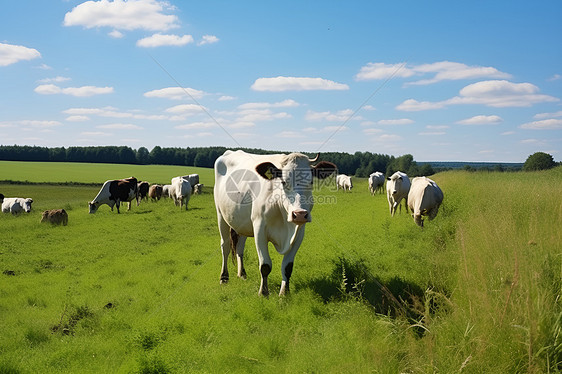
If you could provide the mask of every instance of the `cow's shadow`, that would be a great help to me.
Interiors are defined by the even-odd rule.
[[[312,279],[304,284],[304,287],[310,289],[320,296],[325,303],[338,302],[353,299],[363,302],[373,307],[375,313],[389,316],[393,318],[404,317],[409,320],[411,324],[415,325],[414,330],[421,336],[425,331],[422,325],[424,319],[437,312],[447,312],[450,306],[446,292],[437,293],[430,289],[423,290],[418,284],[406,281],[398,277],[394,277],[388,280],[382,280],[372,275],[367,268],[362,260],[352,261],[341,257],[334,261],[331,273],[325,276]],[[436,293],[443,297],[435,297]]]

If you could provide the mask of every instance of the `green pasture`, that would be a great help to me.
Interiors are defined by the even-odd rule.
[[[369,195],[366,180],[356,179],[351,194],[325,187],[315,193],[317,201],[294,267],[290,296],[279,298],[281,256],[272,253],[271,297],[258,297],[259,273],[254,242],[247,240],[245,257],[248,280],[237,279],[232,264],[229,284],[219,285],[221,259],[212,190],[212,170],[186,167],[0,162],[0,180],[100,183],[96,185],[17,184],[0,183],[0,194],[34,198],[32,213],[18,215],[0,214],[0,373],[362,373],[561,373],[562,365],[562,168],[532,173],[445,172],[432,176],[445,193],[444,205],[436,218],[420,229],[404,210],[391,219],[385,195]],[[169,199],[143,203],[119,214],[104,205],[93,215],[88,214],[87,202],[95,196],[104,180],[131,176],[152,182],[167,183],[173,176],[197,172],[208,189],[190,199],[188,211],[178,209]],[[69,215],[68,227],[38,223],[42,210],[65,207]]]
[[[147,181],[160,184],[170,184],[171,178],[177,176],[198,173],[202,184],[213,183],[214,174],[212,169],[194,167],[163,165],[96,164],[82,163],[17,162],[11,161],[0,161],[0,181],[25,181],[35,183],[69,183],[74,182],[88,184],[103,184],[106,180],[126,178],[132,176],[136,177],[139,181]]]

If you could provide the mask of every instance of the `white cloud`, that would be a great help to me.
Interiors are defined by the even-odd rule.
[[[341,110],[335,113],[329,112],[317,112],[309,110],[306,114],[304,118],[308,121],[321,121],[340,122],[344,122],[348,121],[353,114],[353,112],[350,108],[345,110]],[[355,119],[360,119],[360,117],[356,117]]]
[[[111,124],[95,126],[98,128],[105,129],[109,129],[128,130],[134,130],[143,129],[143,128],[137,125],[131,124],[124,124],[119,123],[115,124]]]
[[[539,119],[543,119],[555,117],[562,117],[562,111],[557,111],[559,112],[547,113],[541,113],[537,114],[532,118]]]
[[[511,75],[500,71],[492,67],[470,66],[461,63],[446,61],[427,64],[409,66],[405,63],[396,64],[376,63],[369,63],[361,68],[355,79],[359,81],[370,80],[381,80],[395,77],[408,78],[414,76],[420,76],[432,74],[431,78],[421,80],[407,83],[410,85],[425,85],[447,80],[475,79],[484,78],[510,78]]]
[[[514,83],[503,80],[493,80],[489,81],[483,81],[468,85],[460,90],[459,95],[447,100],[436,102],[420,102],[413,99],[409,99],[398,105],[395,109],[406,111],[418,111],[432,109],[439,109],[451,105],[472,104],[483,105],[493,107],[528,107],[538,103],[549,102],[556,102],[560,99],[551,96],[539,94],[539,89],[535,85],[528,83]]]
[[[53,82],[58,83],[67,81],[71,80],[71,78],[59,76],[52,78],[47,78],[39,80],[37,81],[40,83],[51,83]]]
[[[90,120],[90,118],[86,116],[80,115],[73,115],[66,118],[66,121],[71,122],[82,122]]]
[[[220,39],[213,35],[203,35],[202,40],[197,44],[200,46],[208,44],[213,44],[218,42],[219,40]]]
[[[225,95],[219,97],[218,101],[231,101],[236,99],[236,97]]]
[[[419,132],[418,135],[423,136],[439,136],[444,135],[447,133],[443,131],[435,131],[431,132],[427,131],[429,132]]]
[[[405,118],[401,119],[381,120],[380,119],[377,123],[377,124],[382,125],[404,125],[413,124],[414,122],[413,120]]]
[[[508,132],[504,132],[499,135],[505,136],[512,135],[513,135],[516,133],[513,131],[506,131]]]
[[[22,46],[0,43],[0,66],[7,66],[19,62],[19,61],[30,60],[41,57],[41,54],[35,49]]]
[[[137,41],[136,45],[140,47],[150,48],[164,46],[183,46],[194,42],[193,36],[189,35],[185,35],[181,36],[175,35],[169,35],[157,33],[149,37],[146,37]]]
[[[125,37],[123,36],[125,35],[121,32],[117,30],[114,30],[110,32],[109,31],[108,35],[113,38],[118,39]]]
[[[562,129],[562,119],[545,119],[547,120],[543,120],[526,123],[519,126],[519,127],[523,129],[542,130],[555,130]]]
[[[363,132],[364,133],[367,135],[373,135],[382,133],[383,131],[382,129],[374,128],[370,128],[368,129],[364,129]]]
[[[154,97],[159,98],[164,98],[174,100],[190,99],[191,98],[198,99],[208,94],[206,92],[198,90],[192,88],[174,87],[165,88],[149,91],[143,94],[143,96],[150,98]]]
[[[292,118],[292,116],[285,112],[280,112],[276,113],[268,109],[247,109],[239,112],[239,116],[236,121],[245,122],[272,121],[278,119],[283,119]]]
[[[502,118],[496,115],[488,115],[490,116],[482,115],[479,115],[466,119],[455,122],[458,124],[465,125],[494,125],[503,122]]]
[[[25,127],[38,129],[42,129],[55,127],[63,125],[59,121],[39,120],[20,120],[18,121],[8,121],[0,122],[0,127]]]
[[[164,10],[174,10],[167,2],[154,0],[116,0],[112,1],[104,0],[100,1],[87,1],[80,4],[73,8],[70,12],[66,13],[63,22],[64,26],[82,26],[86,28],[106,27],[110,27],[117,30],[135,30],[164,31],[178,27],[178,17],[174,15],[163,14]]]
[[[304,136],[301,132],[291,131],[283,131],[274,135],[277,137],[286,138],[303,138]]]
[[[447,129],[451,127],[447,125],[427,125],[426,128],[429,129],[438,130]]]
[[[561,79],[562,77],[560,74],[554,74],[553,76],[548,79],[548,81],[555,81]]]
[[[258,78],[251,87],[254,91],[269,91],[273,92],[292,91],[319,90],[348,90],[349,86],[348,85],[335,82],[321,78],[291,77],[278,76],[273,78]]]
[[[238,107],[240,109],[252,109],[273,108],[281,108],[294,107],[298,107],[300,104],[295,101],[291,99],[288,99],[283,101],[275,103],[259,102],[247,103],[243,104]]]
[[[199,105],[193,104],[180,104],[182,105],[177,105],[166,109],[165,111],[169,113],[179,114],[192,115],[197,114],[202,112],[206,109],[205,108]]]
[[[192,123],[175,126],[176,129],[205,129],[217,127],[217,124],[213,122],[194,122]]]
[[[78,97],[88,97],[101,94],[109,94],[114,92],[113,87],[100,87],[92,86],[72,87],[62,88],[58,86],[51,84],[43,84],[45,85],[40,85],[33,90],[37,93],[42,95],[63,94]]]
[[[52,68],[52,67],[43,63],[43,64],[40,65],[35,67],[35,68],[43,70],[51,70]]]

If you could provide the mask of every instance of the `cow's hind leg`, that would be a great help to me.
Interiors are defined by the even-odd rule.
[[[228,259],[230,252],[230,226],[225,222],[220,213],[217,213],[218,217],[218,223],[219,231],[221,239],[220,245],[222,254],[222,264],[220,278],[220,284],[227,283],[229,279],[228,266]]]
[[[236,244],[235,249],[237,261],[238,272],[237,274],[239,278],[246,279],[247,277],[243,262],[243,259],[245,244],[247,237],[242,235],[238,235],[238,240]],[[235,230],[230,229],[233,231]]]

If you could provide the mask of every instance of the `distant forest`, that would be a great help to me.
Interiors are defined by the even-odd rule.
[[[75,162],[95,163],[146,164],[179,165],[212,168],[216,159],[226,151],[227,147],[170,148],[156,147],[149,151],[145,146],[136,150],[126,146],[58,147],[53,148],[34,146],[14,146],[0,146],[0,160],[15,161]],[[352,154],[341,152],[324,152],[320,154],[320,160],[330,161],[337,165],[340,173],[361,177],[365,177],[378,170],[389,176],[399,170],[404,172],[411,176],[431,175],[438,171],[450,168],[445,166],[434,168],[431,163],[417,163],[410,154],[398,157],[368,152],[356,152]],[[241,148],[247,152],[262,154],[270,154],[279,152],[259,149]],[[496,164],[494,170],[502,171],[510,169]],[[308,153],[308,157],[315,157],[315,154]]]

